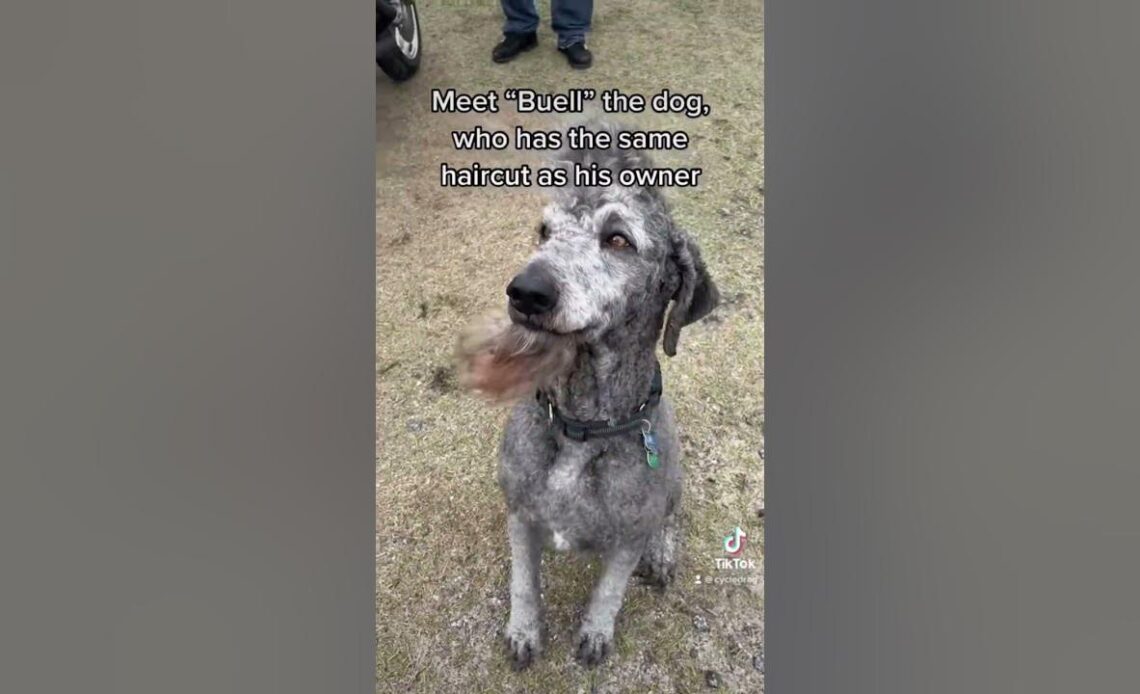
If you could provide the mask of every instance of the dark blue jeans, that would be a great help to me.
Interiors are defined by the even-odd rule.
[[[558,47],[563,48],[578,42],[584,42],[591,23],[593,0],[551,0],[552,27],[558,38]],[[539,22],[536,0],[500,0],[505,18],[504,33],[529,33],[537,30]]]

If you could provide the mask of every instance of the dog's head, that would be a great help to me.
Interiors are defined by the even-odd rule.
[[[718,303],[719,295],[693,238],[675,225],[663,195],[655,188],[618,185],[618,175],[621,170],[653,168],[652,162],[644,152],[614,148],[562,151],[557,160],[573,183],[575,166],[587,170],[593,166],[610,171],[614,184],[605,187],[567,186],[555,189],[537,227],[537,250],[507,286],[508,312],[515,325],[542,333],[573,337],[586,343],[616,329],[649,332],[655,340],[664,321],[663,351],[671,357],[675,354],[681,328],[707,315]],[[595,133],[605,128],[615,139],[620,127],[596,122],[585,126]],[[665,312],[671,300],[673,304],[666,321]]]

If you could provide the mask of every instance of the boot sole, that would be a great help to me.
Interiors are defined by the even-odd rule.
[[[499,57],[492,56],[493,62],[500,64],[509,62],[513,60],[523,53],[527,52],[537,47],[537,41],[536,41],[521,48],[515,53],[509,56],[499,58]]]

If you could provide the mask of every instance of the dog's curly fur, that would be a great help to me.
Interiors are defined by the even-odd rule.
[[[461,371],[466,385],[499,398],[522,396],[512,410],[500,448],[499,482],[508,505],[508,533],[512,554],[510,615],[505,636],[513,666],[523,668],[541,653],[544,628],[539,570],[542,547],[598,553],[605,567],[594,590],[578,636],[576,657],[584,666],[599,663],[612,649],[614,624],[629,579],[635,572],[662,588],[673,579],[677,561],[682,475],[679,444],[671,406],[666,396],[647,417],[659,441],[659,468],[649,467],[639,431],[583,442],[568,439],[556,429],[533,395],[541,387],[566,417],[582,420],[625,420],[647,399],[657,364],[656,343],[662,338],[665,355],[675,355],[681,328],[707,315],[720,300],[693,238],[674,224],[666,202],[658,189],[612,186],[555,188],[543,222],[544,240],[527,265],[541,264],[558,285],[558,305],[540,318],[512,314],[513,322],[500,321],[466,337],[460,348]],[[652,166],[646,153],[613,148],[560,152],[558,162],[565,167],[598,165],[611,171]],[[626,237],[633,247],[614,251],[605,241],[616,232]],[[615,133],[619,126],[594,122],[586,127]]]

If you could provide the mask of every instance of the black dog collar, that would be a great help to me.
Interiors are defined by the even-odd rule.
[[[552,400],[540,389],[536,394],[536,399],[543,408],[547,410],[552,425],[556,424],[566,437],[576,441],[583,442],[593,439],[610,437],[636,429],[644,429],[649,414],[660,401],[663,391],[663,382],[659,363],[656,367],[648,399],[629,418],[620,422],[599,420],[587,421],[573,420],[562,415]]]

